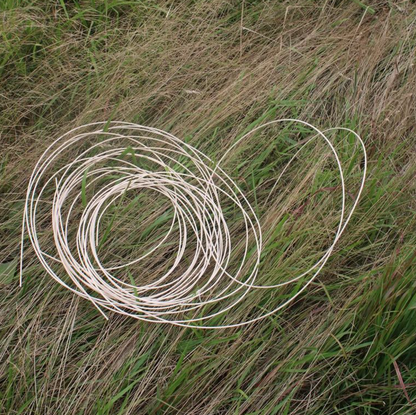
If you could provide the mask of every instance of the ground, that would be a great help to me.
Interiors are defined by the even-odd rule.
[[[416,168],[415,95],[416,5],[409,1],[331,0],[255,1],[193,0],[175,1],[84,0],[3,0],[0,5],[0,146],[0,414],[346,414],[413,414],[416,410],[416,353],[415,178]],[[89,303],[57,284],[43,269],[25,237],[23,287],[19,287],[19,262],[23,208],[27,182],[40,154],[56,137],[72,128],[92,121],[123,120],[161,128],[177,135],[216,160],[245,130],[282,116],[300,118],[322,128],[340,126],[354,129],[362,136],[368,151],[368,177],[358,208],[320,276],[292,304],[260,322],[236,329],[206,330],[148,323],[108,312],[108,321]],[[272,187],[285,162],[309,131],[274,129],[254,136],[233,151],[223,166],[245,193],[262,223],[265,238],[260,277],[264,283],[277,283],[301,272],[327,247],[339,220],[340,186],[326,147],[319,141],[307,147],[276,189]],[[114,228],[103,245],[102,255],[109,261],[128,256],[165,230],[163,223],[154,224],[164,206],[154,203],[133,203],[127,198],[123,209],[108,220]],[[225,318],[236,321],[270,309],[301,288],[300,284],[252,296]],[[332,134],[348,174],[348,206],[358,188],[363,165],[351,134]],[[153,278],[166,264],[163,256],[147,264],[147,278]],[[46,238],[49,229],[46,218],[40,236]],[[140,279],[140,268],[131,273]],[[232,234],[239,237],[237,225]]]

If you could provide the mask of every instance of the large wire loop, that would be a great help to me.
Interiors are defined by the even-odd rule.
[[[105,309],[146,321],[202,328],[238,327],[265,318],[289,304],[307,288],[323,268],[350,219],[360,198],[366,177],[367,159],[364,143],[356,133],[346,128],[336,128],[352,133],[361,146],[364,160],[361,183],[351,208],[346,212],[346,187],[343,168],[336,149],[325,133],[308,123],[297,119],[280,119],[263,124],[240,137],[223,155],[217,164],[195,148],[169,133],[158,129],[126,122],[94,123],[73,129],[53,142],[41,156],[34,169],[29,181],[23,218],[21,256],[21,276],[22,280],[24,237],[26,232],[40,262],[51,277],[76,294],[92,302],[106,318]],[[316,134],[299,148],[278,177],[275,186],[302,149],[313,139],[322,139],[332,152],[338,169],[342,193],[340,217],[333,241],[316,263],[295,278],[273,285],[260,285],[256,283],[262,250],[262,233],[260,223],[253,208],[236,183],[221,167],[232,149],[260,129],[278,123],[298,123],[311,129]],[[101,224],[107,211],[128,192],[139,192],[145,189],[152,191],[160,198],[165,198],[172,210],[171,221],[166,234],[143,254],[122,264],[104,265],[99,254]],[[238,305],[254,290],[275,289],[302,279],[306,278],[301,288],[292,296],[274,309],[243,321],[219,324],[209,324],[210,320],[227,312]],[[168,269],[153,281],[137,285],[118,277],[118,273],[144,260],[161,249],[174,233],[177,238],[177,249]],[[54,190],[49,212],[55,252],[47,252],[38,235],[40,226],[37,212],[52,186]],[[236,242],[230,232],[230,216],[224,213],[224,206],[231,206],[237,211],[244,227]],[[71,162],[60,165],[60,157],[75,149],[77,155]],[[84,201],[87,189],[93,191],[93,196]],[[190,257],[188,251],[190,240],[193,244]],[[73,237],[74,223],[79,224]],[[84,204],[81,214],[78,208]],[[130,225],[134,233],[135,223]],[[61,272],[56,271],[59,264]]]

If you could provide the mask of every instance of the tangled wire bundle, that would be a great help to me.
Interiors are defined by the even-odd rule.
[[[346,128],[338,128],[354,134],[363,151],[363,166],[361,182],[350,211],[346,212],[346,188],[343,169],[336,149],[324,132],[304,121],[293,119],[280,119],[261,125],[239,138],[216,163],[200,151],[171,134],[161,130],[131,123],[121,122],[94,123],[73,129],[53,142],[41,156],[34,169],[28,185],[23,221],[21,253],[21,284],[22,280],[24,238],[27,233],[37,256],[48,274],[65,287],[80,296],[91,301],[106,318],[103,308],[142,320],[203,328],[237,327],[265,318],[290,303],[303,292],[323,268],[350,219],[359,200],[365,181],[367,162],[364,144],[357,134]],[[338,168],[342,193],[342,202],[338,226],[331,244],[317,262],[298,276],[282,283],[267,286],[256,284],[262,251],[262,230],[254,209],[237,185],[221,166],[231,150],[256,131],[269,125],[283,122],[300,124],[311,129],[315,135],[303,143],[284,168],[276,181],[276,185],[288,167],[306,145],[315,138],[323,139],[332,152]],[[121,264],[105,265],[99,256],[102,221],[112,205],[119,203],[127,192],[139,193],[145,189],[156,192],[160,198],[167,198],[173,211],[168,231],[140,256]],[[275,309],[228,324],[214,319],[237,306],[253,291],[278,288],[305,278],[304,285]],[[134,283],[141,275],[127,281],[121,275],[165,246],[169,236],[175,236],[177,244],[168,268],[154,280],[139,285]],[[40,231],[45,229],[45,215],[39,218],[40,207],[47,199],[47,215],[53,235],[53,248],[48,247]],[[242,225],[237,240],[230,232],[230,216],[223,207],[232,205],[234,214],[238,212]],[[78,155],[68,163],[62,163],[61,156],[75,150]],[[138,224],[131,223],[132,233]],[[88,199],[87,192],[93,193]]]

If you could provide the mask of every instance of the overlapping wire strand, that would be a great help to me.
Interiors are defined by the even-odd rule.
[[[38,259],[49,275],[59,283],[76,294],[92,302],[107,319],[105,309],[146,321],[204,328],[237,327],[260,320],[288,305],[306,289],[321,271],[346,227],[359,201],[366,177],[367,159],[364,143],[356,133],[346,128],[338,128],[354,135],[363,152],[362,177],[352,205],[346,212],[346,188],[343,167],[335,147],[326,135],[329,130],[321,131],[307,122],[294,119],[279,119],[258,126],[235,141],[216,162],[195,148],[169,133],[155,128],[118,121],[93,123],[76,128],[56,139],[45,151],[37,162],[29,181],[23,218],[21,256],[21,282],[23,272],[25,235],[27,234]],[[297,123],[312,130],[313,136],[302,145],[282,170],[274,185],[278,187],[280,179],[305,146],[312,140],[323,140],[332,152],[338,171],[342,195],[339,221],[333,240],[318,261],[296,277],[274,285],[261,285],[257,283],[263,243],[261,224],[252,206],[237,184],[222,167],[230,152],[257,131],[279,123]],[[168,230],[154,245],[139,256],[107,267],[100,258],[100,229],[107,211],[128,192],[139,192],[145,189],[167,201],[173,212]],[[225,315],[232,309],[243,306],[244,299],[255,290],[273,290],[303,279],[303,285],[296,293],[273,309],[240,321],[212,323],[215,317]],[[155,279],[138,284],[118,276],[123,271],[140,263],[162,248],[173,234],[178,240],[171,264]],[[47,215],[50,221],[54,248],[53,253],[39,235],[41,224],[39,213],[52,188],[53,198],[48,201]],[[231,218],[224,211],[224,206],[232,206],[238,213],[242,224],[237,249],[235,241],[231,234]],[[77,154],[70,162],[61,163],[61,156],[66,153]],[[132,233],[138,225],[131,222]],[[91,191],[92,196],[86,199],[86,191]]]

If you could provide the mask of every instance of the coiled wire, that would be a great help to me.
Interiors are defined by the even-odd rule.
[[[365,182],[367,166],[367,156],[363,141],[355,132],[347,128],[339,128],[322,131],[307,122],[296,119],[279,119],[260,125],[242,136],[215,163],[202,152],[169,133],[155,128],[120,121],[91,123],[71,130],[54,141],[40,157],[29,180],[23,217],[21,252],[20,281],[22,285],[24,242],[26,233],[39,260],[49,275],[66,288],[91,302],[107,318],[103,310],[109,310],[145,321],[203,328],[221,328],[242,326],[263,319],[288,305],[306,289],[321,271],[346,227],[359,201]],[[316,263],[299,275],[287,281],[273,285],[260,285],[256,283],[262,251],[262,232],[260,223],[253,208],[236,183],[220,166],[234,148],[258,130],[277,123],[298,123],[313,130],[315,135],[302,145],[286,165],[276,181],[275,186],[302,149],[313,139],[323,139],[332,152],[338,169],[342,194],[340,217],[333,241]],[[173,208],[173,216],[168,232],[150,249],[138,257],[119,265],[105,266],[99,256],[100,224],[109,207],[121,199],[127,191],[139,192],[144,189],[150,190],[167,199]],[[346,188],[343,169],[336,149],[325,134],[331,130],[345,130],[354,135],[361,147],[363,155],[361,183],[351,208],[346,212]],[[235,322],[213,322],[217,316],[225,315],[240,304],[253,290],[271,290],[304,279],[303,286],[293,295],[273,310]],[[155,280],[138,285],[119,278],[118,273],[142,261],[162,248],[175,228],[177,237],[177,248],[171,266]],[[38,218],[40,206],[48,197],[48,190],[54,188],[47,212],[52,229],[54,252],[47,252],[47,244],[38,234],[44,220]],[[239,212],[243,227],[238,243],[238,255],[234,253],[235,243],[230,232],[230,222],[222,207],[231,205]],[[61,155],[73,151],[78,154],[71,162],[62,164]],[[87,188],[95,190],[88,201],[84,200]],[[137,160],[151,163],[152,169],[141,167]],[[121,157],[129,152],[136,162]],[[191,240],[193,245],[190,257],[186,250]],[[74,223],[79,223],[74,235]],[[83,205],[82,214],[77,210]]]

